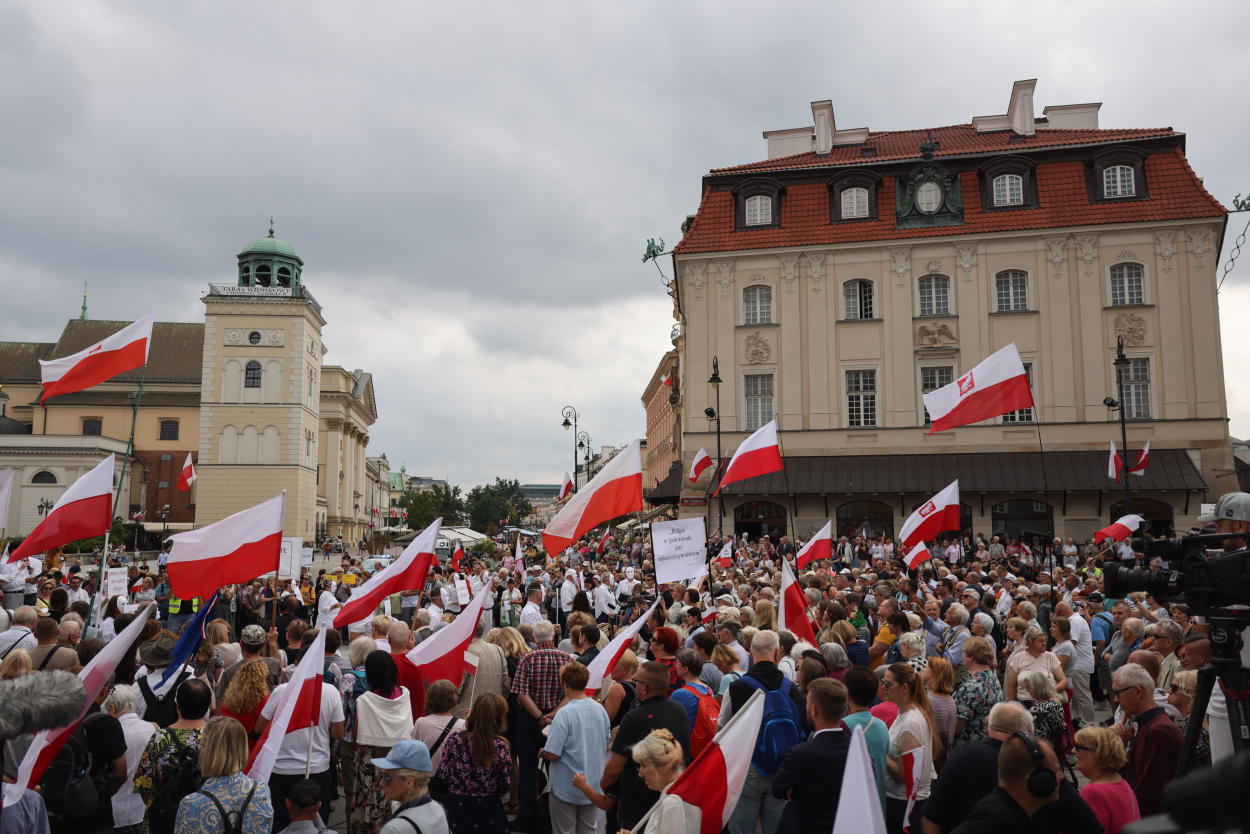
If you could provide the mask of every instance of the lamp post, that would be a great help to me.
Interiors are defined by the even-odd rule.
[[[716,427],[716,442],[717,488],[719,492],[720,483],[723,473],[720,396],[719,391],[722,380],[719,374],[718,356],[714,356],[712,362],[712,373],[707,382],[713,387],[715,399],[715,407],[705,408],[705,416],[709,419],[714,419]],[[718,495],[718,534],[723,538],[724,502],[723,496]]]
[[[583,450],[584,467],[586,478],[586,482],[589,483],[591,476],[591,438],[587,432],[583,430],[576,435],[577,444],[576,448]]]
[[[165,504],[159,512],[162,522],[162,543],[167,539],[167,517],[170,512],[170,504]]]
[[[573,435],[573,463],[574,463],[572,475],[573,483],[573,492],[577,491],[578,444],[578,436],[577,423],[579,415],[576,409],[572,406],[567,406],[562,409],[563,420],[562,425],[566,430],[571,428]]]
[[[45,497],[41,499],[37,506],[37,510],[41,518],[45,516],[55,505],[53,501]]]
[[[1125,383],[1130,361],[1125,355],[1123,337],[1119,336],[1117,340],[1116,356],[1112,364],[1115,369],[1118,399],[1110,397],[1104,398],[1104,403],[1109,409],[1118,411],[1121,431],[1121,452],[1122,458],[1121,474],[1125,494],[1123,515],[1132,514],[1132,489],[1129,477],[1129,452],[1127,442],[1127,413],[1125,395]]]

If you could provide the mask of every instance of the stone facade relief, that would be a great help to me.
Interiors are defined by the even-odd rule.
[[[1084,268],[1085,277],[1092,277],[1094,270],[1094,266],[1098,259],[1098,245],[1099,237],[1098,233],[1076,235],[1075,238],[1079,252],[1078,256]]]
[[[954,244],[957,255],[957,262],[958,268],[962,271],[965,282],[970,282],[972,279],[972,272],[976,265],[976,257],[977,243],[972,242]]]
[[[1172,260],[1176,252],[1176,244],[1178,233],[1176,229],[1161,229],[1154,232],[1156,254],[1160,258],[1162,271],[1166,273],[1173,271]]]
[[[896,286],[904,289],[907,285],[907,274],[910,270],[911,246],[900,246],[886,249],[891,261],[891,270],[896,276]]]
[[[784,255],[779,257],[782,270],[782,278],[784,282],[784,290],[786,294],[794,294],[799,274],[799,257],[791,255]]]
[[[1147,337],[1147,322],[1140,316],[1133,313],[1121,313],[1114,318],[1113,328],[1116,335],[1122,338],[1126,346],[1135,347],[1145,344]]]
[[[1067,258],[1066,252],[1068,239],[1067,235],[1045,238],[1045,244],[1047,248],[1047,261],[1052,265],[1052,277],[1056,279],[1063,279]]]
[[[1204,257],[1213,251],[1213,233],[1209,227],[1197,227],[1189,229],[1186,233],[1190,252],[1193,258],[1195,268],[1202,269]]]
[[[957,344],[958,340],[951,324],[944,323],[921,324],[915,331],[915,346],[926,348],[937,348]]]
[[[701,300],[704,296],[704,291],[707,281],[706,275],[707,265],[707,261],[688,262],[685,266],[685,272],[688,286],[690,287],[693,299]]]
[[[751,333],[744,341],[744,360],[746,364],[761,364],[771,361],[771,348],[766,338],[758,333]]]
[[[730,259],[728,260],[721,260],[713,262],[717,275],[716,280],[720,288],[720,297],[727,300],[731,297],[734,281],[734,261]]]

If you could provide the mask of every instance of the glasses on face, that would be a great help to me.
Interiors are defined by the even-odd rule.
[[[1112,688],[1112,694],[1118,697],[1124,692],[1137,688],[1136,685],[1132,685],[1124,687],[1117,689]]]

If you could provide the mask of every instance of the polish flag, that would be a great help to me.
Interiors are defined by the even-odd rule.
[[[466,672],[471,673],[477,669],[465,659],[484,607],[493,602],[493,586],[488,582],[468,606],[463,609],[451,623],[436,631],[406,654],[406,659],[420,669],[423,681],[428,682],[444,679],[459,687]]]
[[[605,531],[598,544],[595,552],[599,555],[603,554],[606,548],[611,535],[610,529]]]
[[[783,628],[789,631],[799,640],[805,640],[813,646],[819,645],[807,612],[807,600],[790,566],[789,561],[782,558],[782,577],[779,607],[779,619]]]
[[[453,572],[458,573],[461,571],[461,563],[464,557],[464,551],[459,541],[457,541],[450,560],[452,569]]]
[[[811,562],[832,557],[831,522],[827,522],[803,547],[797,554],[795,562],[799,569],[805,569]]]
[[[110,527],[112,512],[112,497],[115,456],[111,454],[66,489],[49,513],[8,557],[9,563],[77,540],[103,535]]]
[[[521,536],[518,531],[518,534],[514,559],[514,566],[517,573],[524,573],[524,555]]]
[[[935,539],[940,532],[960,529],[960,512],[959,481],[955,480],[912,513],[901,528],[899,543],[903,548],[909,551],[917,544]]]
[[[636,440],[610,460],[588,484],[570,498],[542,532],[545,549],[548,553],[560,553],[585,533],[599,524],[643,508],[641,441]]]
[[[1107,472],[1108,478],[1120,483],[1120,474],[1123,468],[1123,461],[1115,446],[1114,441],[1110,441],[1109,446],[1108,471]]]
[[[663,385],[671,387],[672,385],[672,378],[668,375],[663,375],[660,377],[660,381]]]
[[[907,804],[903,818],[904,822],[903,831],[909,832],[909,822],[913,808],[917,798],[918,789],[923,780],[927,762],[924,747],[917,747],[903,753],[903,767],[904,783],[907,796]]]
[[[1015,345],[1010,344],[986,358],[968,373],[945,386],[923,395],[924,404],[932,420],[930,434],[981,421],[1014,411],[1035,406],[1027,375]]]
[[[1149,449],[1149,440],[1144,445],[1135,463],[1129,470],[1130,473],[1139,476],[1144,476],[1148,465]]]
[[[41,403],[52,397],[87,389],[120,374],[146,364],[150,345],[154,316],[147,316],[137,320],[101,341],[72,355],[47,361],[39,360],[43,389]]]
[[[1118,543],[1124,540],[1138,529],[1144,518],[1136,514],[1130,514],[1120,517],[1117,521],[1106,527],[1101,529],[1094,534],[1094,542],[1101,542],[1108,538]]]
[[[625,651],[632,645],[633,641],[658,605],[658,599],[646,613],[620,631],[588,665],[589,677],[587,687],[587,694],[593,697],[608,678]]]
[[[280,694],[271,721],[266,725],[259,741],[254,747],[247,766],[247,775],[260,783],[268,781],[284,740],[289,734],[318,725],[324,684],[325,646],[326,629],[319,630],[314,642],[303,654],[291,678]]]
[[[842,775],[838,806],[832,834],[887,834],[882,806],[877,793],[873,766],[868,751],[862,727],[856,727],[852,732],[850,745]]]
[[[731,567],[733,560],[733,552],[734,540],[732,539],[725,543],[715,560],[715,564],[720,567]]]
[[[714,495],[718,495],[725,485],[783,469],[783,463],[777,433],[776,421],[772,420],[750,435],[738,448],[726,468]]]
[[[276,497],[205,527],[176,534],[168,538],[173,544],[167,565],[171,588],[175,596],[186,600],[198,596],[206,598],[223,585],[247,582],[277,568],[280,556],[286,491]]]
[[[187,492],[190,490],[191,484],[197,480],[192,458],[192,453],[188,452],[177,486],[178,491]]]
[[[908,568],[913,570],[922,563],[933,558],[923,539],[912,546],[905,554],[904,560]]]
[[[375,574],[366,582],[353,588],[349,599],[337,612],[333,624],[336,628],[360,621],[370,615],[387,597],[405,590],[423,591],[429,570],[435,559],[435,547],[442,518],[438,518],[412,541],[399,557],[383,570]]]
[[[558,501],[562,501],[569,497],[573,493],[574,485],[572,479],[567,471],[564,480],[556,499]]]
[[[718,834],[726,827],[743,789],[764,714],[764,696],[762,691],[756,691],[715,736],[678,778],[665,789],[663,795],[681,797],[685,814],[685,830],[702,834]],[[634,830],[641,830],[645,821],[660,803],[656,804]]]
[[[61,750],[98,696],[119,664],[140,637],[144,627],[157,608],[154,604],[146,604],[135,616],[132,622],[114,639],[109,641],[77,675],[85,690],[82,712],[77,720],[65,727],[41,731],[36,734],[19,766],[16,782],[5,786],[4,804],[14,804],[26,788],[35,788],[43,777],[48,766]]]
[[[712,465],[712,460],[705,449],[700,448],[692,462],[688,478],[691,483],[695,483],[703,472]]]

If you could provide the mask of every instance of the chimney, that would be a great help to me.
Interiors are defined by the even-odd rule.
[[[834,114],[831,100],[810,103],[814,121],[815,150],[818,155],[827,155],[831,153],[835,128]]]
[[[1036,85],[1036,78],[1014,82],[1012,90],[1011,99],[1007,116],[1013,131],[1019,135],[1030,136],[1035,135],[1035,129],[1033,103],[1033,96]]]

